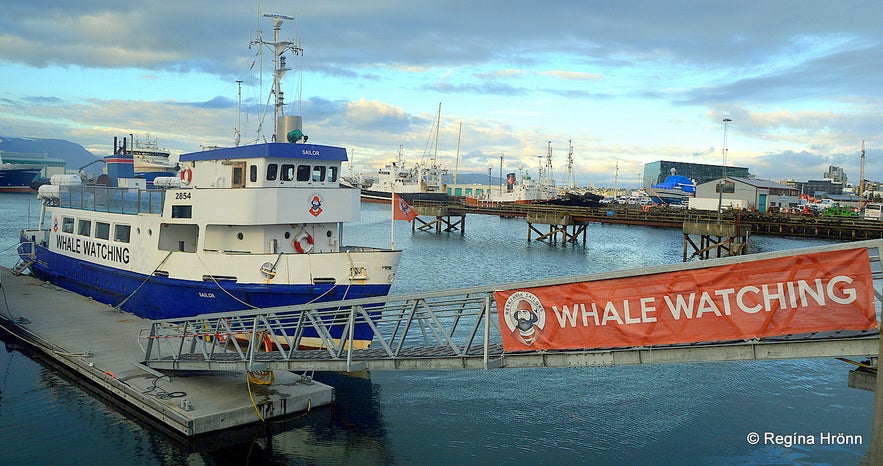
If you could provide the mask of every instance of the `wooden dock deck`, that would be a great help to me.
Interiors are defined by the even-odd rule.
[[[559,206],[536,204],[486,203],[472,206],[454,202],[443,204],[416,201],[412,206],[423,215],[430,215],[438,209],[443,209],[446,215],[464,216],[468,214],[493,215],[509,217],[548,216],[566,217],[576,224],[592,223],[634,225],[668,228],[681,228],[688,217],[696,221],[712,222],[718,219],[728,222],[735,222],[750,228],[752,235],[786,236],[855,241],[883,238],[883,222],[868,220],[857,217],[815,216],[806,215],[726,210],[719,217],[716,212],[658,207],[642,209],[643,206],[618,205],[605,207]]]
[[[144,354],[136,339],[141,331],[150,327],[150,322],[28,276],[15,276],[7,268],[0,268],[0,289],[5,299],[4,309],[0,310],[0,327],[48,357],[54,362],[75,373],[114,400],[149,416],[166,427],[186,436],[194,436],[266,420],[280,418],[334,402],[334,393],[331,387],[285,371],[275,371],[275,382],[270,385],[261,385],[250,382],[244,373],[221,372],[206,374],[181,375],[178,371],[168,376],[142,365]]]

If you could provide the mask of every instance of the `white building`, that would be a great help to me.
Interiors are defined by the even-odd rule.
[[[696,192],[696,198],[721,200],[722,206],[740,204],[744,209],[762,212],[777,211],[781,209],[797,207],[799,203],[799,190],[771,181],[733,177],[724,178],[697,185]],[[718,186],[726,184],[729,189],[724,189],[720,193]]]

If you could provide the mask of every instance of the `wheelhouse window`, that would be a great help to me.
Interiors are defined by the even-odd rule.
[[[62,222],[62,232],[72,234],[74,231],[74,219],[69,217],[63,217]]]
[[[306,182],[310,180],[311,172],[311,167],[308,165],[298,165],[297,170],[297,181]]]
[[[91,220],[81,219],[78,222],[77,230],[77,234],[81,236],[91,236]]]
[[[274,181],[277,179],[278,175],[278,164],[272,163],[267,165],[266,178],[267,181]]]
[[[249,168],[249,179],[251,183],[257,182],[258,174],[258,167],[255,165],[250,165]]]
[[[324,182],[325,178],[326,167],[317,165],[313,167],[312,182]]]
[[[192,218],[192,205],[172,205],[171,218]]]
[[[281,167],[281,172],[280,177],[281,181],[290,181],[294,180],[294,165],[288,164],[283,164]]]
[[[127,225],[115,224],[114,227],[114,241],[119,242],[129,243],[130,237],[131,226]]]
[[[96,222],[95,227],[95,237],[100,239],[107,240],[109,239],[110,231],[110,224],[103,222]]]
[[[330,182],[337,182],[338,176],[338,167],[336,166],[329,166],[328,169],[327,181]]]

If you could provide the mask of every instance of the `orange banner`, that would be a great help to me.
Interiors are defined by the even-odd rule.
[[[633,277],[501,291],[495,292],[504,350],[509,351],[548,349],[589,349],[740,340],[832,330],[868,330],[877,328],[870,264],[866,248],[800,255],[707,268]]]

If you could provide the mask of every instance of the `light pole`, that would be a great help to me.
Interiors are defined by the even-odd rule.
[[[728,152],[727,143],[727,135],[728,123],[732,121],[730,118],[723,118],[724,128],[724,137],[722,153],[722,166],[723,178],[727,178],[727,167],[726,169]]]

